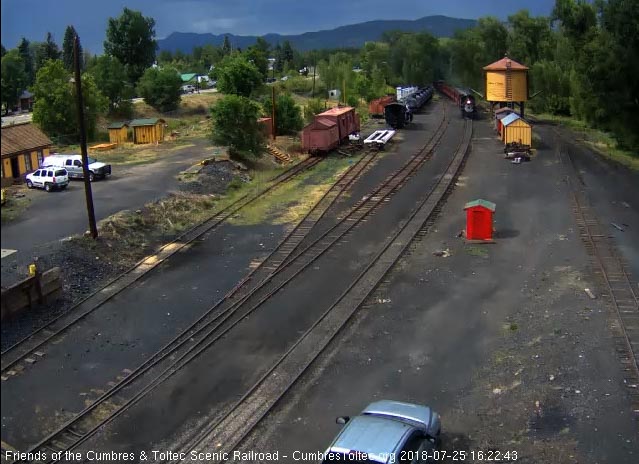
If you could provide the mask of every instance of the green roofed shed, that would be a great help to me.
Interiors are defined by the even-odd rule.
[[[465,204],[464,208],[465,210],[474,207],[478,206],[482,206],[488,209],[493,212],[495,212],[496,208],[496,204],[486,200],[481,199],[477,199],[477,200],[472,201]]]
[[[195,79],[197,75],[197,73],[185,73],[180,75],[181,79],[183,83],[187,83]]]
[[[110,123],[107,127],[108,130],[110,143],[120,144],[128,142],[128,127],[129,127],[128,123],[124,121],[114,122]]]
[[[135,119],[130,122],[130,126],[133,127],[134,135],[133,142],[137,144],[154,143],[160,143],[164,141],[165,125],[165,121],[160,118],[146,118],[142,119]]]

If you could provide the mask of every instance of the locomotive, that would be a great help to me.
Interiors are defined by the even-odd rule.
[[[473,119],[475,118],[476,111],[475,98],[467,91],[459,90],[460,95],[459,102],[461,113],[462,118],[466,118]]]

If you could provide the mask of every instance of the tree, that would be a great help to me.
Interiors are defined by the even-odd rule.
[[[216,67],[217,85],[219,91],[226,94],[232,94],[247,97],[257,88],[262,85],[263,77],[257,67],[252,63],[248,62],[245,56],[238,54],[225,57],[220,64]]]
[[[103,55],[95,59],[96,61],[90,72],[93,76],[97,87],[100,91],[109,101],[109,111],[112,113],[117,112],[125,116],[130,115],[131,109],[131,104],[129,100],[133,95],[133,90],[129,82],[124,65],[121,64],[118,59],[109,55]]]
[[[5,56],[6,52],[6,51],[5,47],[1,44],[0,45],[0,56],[3,57]]]
[[[234,95],[227,95],[216,103],[211,109],[211,114],[213,122],[211,136],[213,143],[228,146],[230,156],[244,160],[251,161],[261,156],[264,145],[264,136],[257,122],[260,115],[260,108],[256,103],[242,96]]]
[[[27,82],[27,87],[34,83],[35,75],[34,64],[31,50],[30,43],[27,39],[23,37],[18,47],[19,54],[23,61],[24,65],[24,70],[26,74]]]
[[[51,60],[56,60],[60,58],[61,54],[58,46],[55,42],[51,33],[47,32],[45,41],[43,45],[43,49],[44,61]]]
[[[7,112],[17,104],[21,92],[25,89],[27,82],[27,76],[25,70],[24,62],[21,57],[20,53],[16,48],[6,53],[1,60],[1,102]]]
[[[161,69],[155,68],[149,68],[145,71],[138,84],[138,92],[144,98],[145,102],[156,109],[161,112],[165,112],[177,109],[181,98],[180,93],[182,81],[175,68],[165,67]]]
[[[294,58],[294,51],[289,41],[285,40],[282,46],[282,59],[285,70],[286,69],[290,68]]]
[[[74,68],[74,39],[77,34],[73,26],[69,25],[66,29],[63,41],[62,52],[62,59],[66,69],[70,72],[72,72]],[[79,53],[82,58],[83,54],[81,44],[79,44]],[[83,68],[83,60],[81,60],[81,68]]]
[[[546,57],[552,54],[553,47],[551,30],[549,19],[544,17],[530,17],[528,10],[521,10],[508,18],[512,29],[509,40],[509,55],[518,60],[531,65],[539,61],[542,57]]]
[[[291,95],[287,94],[282,94],[277,97],[276,102],[275,114],[276,126],[276,134],[278,135],[293,134],[302,129],[303,125],[303,121],[300,107],[295,102]],[[264,104],[264,108],[267,115],[272,115],[272,101],[268,98]]]
[[[38,72],[33,86],[34,100],[33,120],[46,133],[50,136],[60,138],[66,142],[76,141],[79,139],[77,110],[75,102],[75,85],[61,60],[48,60]],[[97,118],[106,108],[107,102],[97,89],[92,77],[85,73],[82,77],[83,99],[84,97],[87,132],[92,139],[95,132]]]
[[[119,18],[109,18],[106,34],[107,38],[104,43],[105,53],[115,57],[124,65],[130,82],[135,85],[147,68],[154,64],[157,45],[155,38],[155,20],[149,17],[145,17],[138,11],[131,10],[125,7],[122,14]]]

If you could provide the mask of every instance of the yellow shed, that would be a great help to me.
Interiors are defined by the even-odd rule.
[[[503,127],[502,132],[502,140],[505,144],[514,142],[518,142],[524,145],[531,146],[532,136],[532,128],[530,124],[523,119],[518,114],[514,113],[502,119],[502,123]]]
[[[109,139],[110,143],[120,144],[128,142],[128,135],[129,125],[125,122],[115,122],[108,125]]]
[[[485,72],[485,90],[486,100],[492,102],[524,102],[528,100],[528,70],[529,68],[507,57],[505,57],[483,68]]]
[[[146,119],[136,119],[130,122],[130,125],[133,129],[133,143],[137,144],[160,143],[164,141],[165,129],[165,120],[158,118],[150,118]]]
[[[31,123],[20,123],[2,127],[1,142],[1,154],[2,162],[0,166],[1,176],[1,184],[3,187],[23,179],[25,175],[38,169],[44,158],[49,155],[52,142],[38,127]]]

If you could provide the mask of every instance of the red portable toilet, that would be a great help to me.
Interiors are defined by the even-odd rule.
[[[496,208],[496,204],[482,199],[478,199],[467,203],[464,208],[466,212],[466,240],[481,240],[488,241],[492,240],[493,232],[493,216]]]

